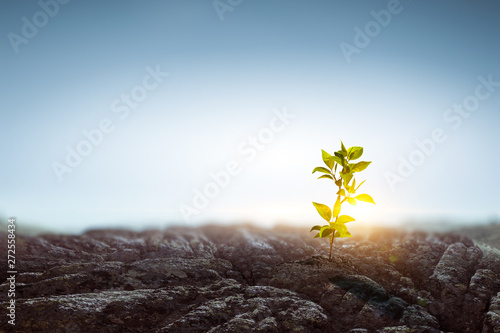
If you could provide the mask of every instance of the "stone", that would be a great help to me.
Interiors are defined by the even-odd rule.
[[[337,333],[398,332],[423,333],[456,332],[500,332],[500,251],[483,245],[478,246],[469,238],[451,233],[435,234],[381,230],[373,232],[368,239],[348,239],[335,242],[332,262],[328,261],[329,247],[325,240],[315,239],[306,230],[281,227],[267,230],[246,226],[207,226],[198,228],[173,227],[163,231],[149,230],[140,232],[116,229],[91,230],[81,235],[66,235],[16,236],[16,329],[20,331],[63,332],[315,332]],[[0,306],[7,308],[9,286],[6,262],[0,262]],[[0,247],[7,248],[5,233],[0,233]],[[9,331],[6,321],[1,321],[0,331]]]

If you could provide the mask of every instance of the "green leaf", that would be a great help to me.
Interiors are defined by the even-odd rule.
[[[318,232],[321,228],[321,226],[320,225],[316,225],[312,227],[310,231],[311,232],[314,230],[318,230]]]
[[[327,174],[331,174],[331,171],[323,167],[316,167],[313,171],[312,173],[314,174],[316,172],[321,172]]]
[[[320,234],[318,234],[320,233],[316,234],[314,238],[320,238]]]
[[[336,156],[340,159],[342,160],[344,157],[343,153],[340,149],[339,151],[337,151],[333,154]],[[343,163],[338,163],[341,164]]]
[[[348,201],[351,205],[356,206],[357,203],[355,199],[353,198],[348,198]]]
[[[346,228],[345,224],[338,222],[334,222],[330,223],[330,225],[331,228],[336,230],[340,232],[341,235],[347,231],[347,226]]]
[[[350,148],[347,150],[347,155],[350,160],[355,160],[359,158],[363,153],[363,147],[359,147],[355,146]]]
[[[356,221],[355,220],[353,217],[346,215],[342,215],[337,218],[336,222],[343,223],[347,223],[352,221]]]
[[[368,165],[372,162],[367,162],[363,161],[355,164],[352,169],[352,172],[358,172],[362,171],[368,167]]]
[[[333,180],[333,177],[330,175],[325,174],[317,178],[319,179],[323,178],[327,178]]]
[[[352,237],[351,233],[350,232],[346,230],[344,233],[341,233],[337,231],[335,234],[335,237],[342,237],[340,238],[347,237]]]
[[[335,161],[336,163],[341,164],[342,164],[342,159],[337,156],[331,156],[331,159]]]
[[[346,186],[347,190],[348,188],[348,193],[353,194],[355,193],[355,186],[356,182],[354,178],[353,181],[352,185],[347,188]]]
[[[356,200],[367,202],[375,204],[375,203],[371,196],[367,194],[360,194],[355,197]]]
[[[319,214],[328,222],[330,222],[332,216],[332,212],[328,206],[319,203],[313,202],[313,204],[316,208]]]
[[[340,187],[342,184],[342,179],[341,178],[336,181],[335,182],[336,185]]]
[[[344,181],[344,186],[347,187],[349,183],[353,176],[353,174],[352,173],[348,173],[346,174],[340,173],[340,175]]]
[[[347,151],[342,141],[341,142],[341,147],[343,154],[343,155],[347,157],[348,156]]]
[[[320,237],[323,238],[328,237],[331,233],[332,235],[333,231],[330,227],[331,226],[324,226],[326,227],[322,227],[319,234],[320,234]]]
[[[340,196],[338,196],[336,201],[334,207],[332,214],[333,219],[334,218],[337,217],[340,212],[341,208],[341,205]]]
[[[330,223],[330,228],[334,229],[338,231],[340,235],[340,237],[346,237],[344,236],[347,231],[347,228],[345,224],[344,223],[334,222],[335,223]]]
[[[322,158],[324,162],[330,169],[331,170],[333,168],[334,164],[334,160],[333,160],[331,155],[325,151],[323,149],[322,151]]]
[[[346,197],[344,196],[346,196],[345,191],[346,190],[342,189],[340,190],[335,194],[342,196]]]
[[[361,182],[356,189],[356,192],[359,188],[359,187],[367,180],[365,180]]]

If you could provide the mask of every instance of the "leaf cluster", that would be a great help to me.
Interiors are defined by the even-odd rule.
[[[354,206],[360,201],[376,204],[369,194],[355,194],[365,181],[363,181],[356,186],[355,174],[364,170],[369,166],[371,162],[362,161],[358,162],[353,162],[361,157],[363,153],[363,147],[356,146],[346,149],[341,141],[341,149],[331,155],[322,149],[322,158],[326,167],[315,167],[312,173],[318,172],[323,174],[317,179],[328,179],[334,182],[338,188],[337,197],[332,209],[327,205],[315,202],[313,204],[320,215],[328,224],[313,226],[310,231],[317,230],[318,232],[314,238],[348,237],[352,237],[345,224],[356,220],[352,217],[347,215],[340,215],[341,205],[346,202]]]

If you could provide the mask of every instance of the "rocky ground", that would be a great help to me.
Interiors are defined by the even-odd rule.
[[[277,228],[270,230],[242,227],[207,226],[198,229],[176,228],[160,231],[95,230],[76,236],[53,235],[31,236],[17,236],[16,331],[23,332],[354,332],[430,332],[500,332],[500,255],[498,250],[483,244],[475,244],[467,237],[449,233],[433,235],[417,232],[409,233],[381,230],[364,239],[348,239],[335,243],[333,261],[328,262],[328,243],[301,229]],[[0,301],[4,312],[7,305],[6,260],[0,264]],[[0,324],[0,331],[10,331],[4,316]],[[1,248],[7,248],[6,237],[2,234],[0,244]]]

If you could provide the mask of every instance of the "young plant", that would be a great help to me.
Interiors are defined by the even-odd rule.
[[[328,205],[312,202],[320,215],[328,224],[322,226],[320,225],[313,226],[310,231],[316,230],[318,233],[314,238],[330,238],[330,252],[329,261],[331,261],[332,253],[333,241],[335,237],[352,237],[345,224],[356,220],[349,215],[339,215],[341,210],[341,205],[347,201],[351,205],[355,206],[358,200],[375,204],[371,196],[367,194],[361,194],[355,195],[357,190],[365,181],[361,182],[356,188],[356,180],[353,173],[361,172],[366,169],[371,162],[367,162],[363,161],[355,163],[350,163],[363,155],[363,148],[355,146],[348,149],[347,150],[341,140],[341,150],[337,151],[332,156],[322,149],[322,158],[325,164],[329,168],[321,167],[316,167],[312,173],[319,172],[324,174],[317,179],[328,179],[333,181],[338,188],[337,197],[332,210]]]

